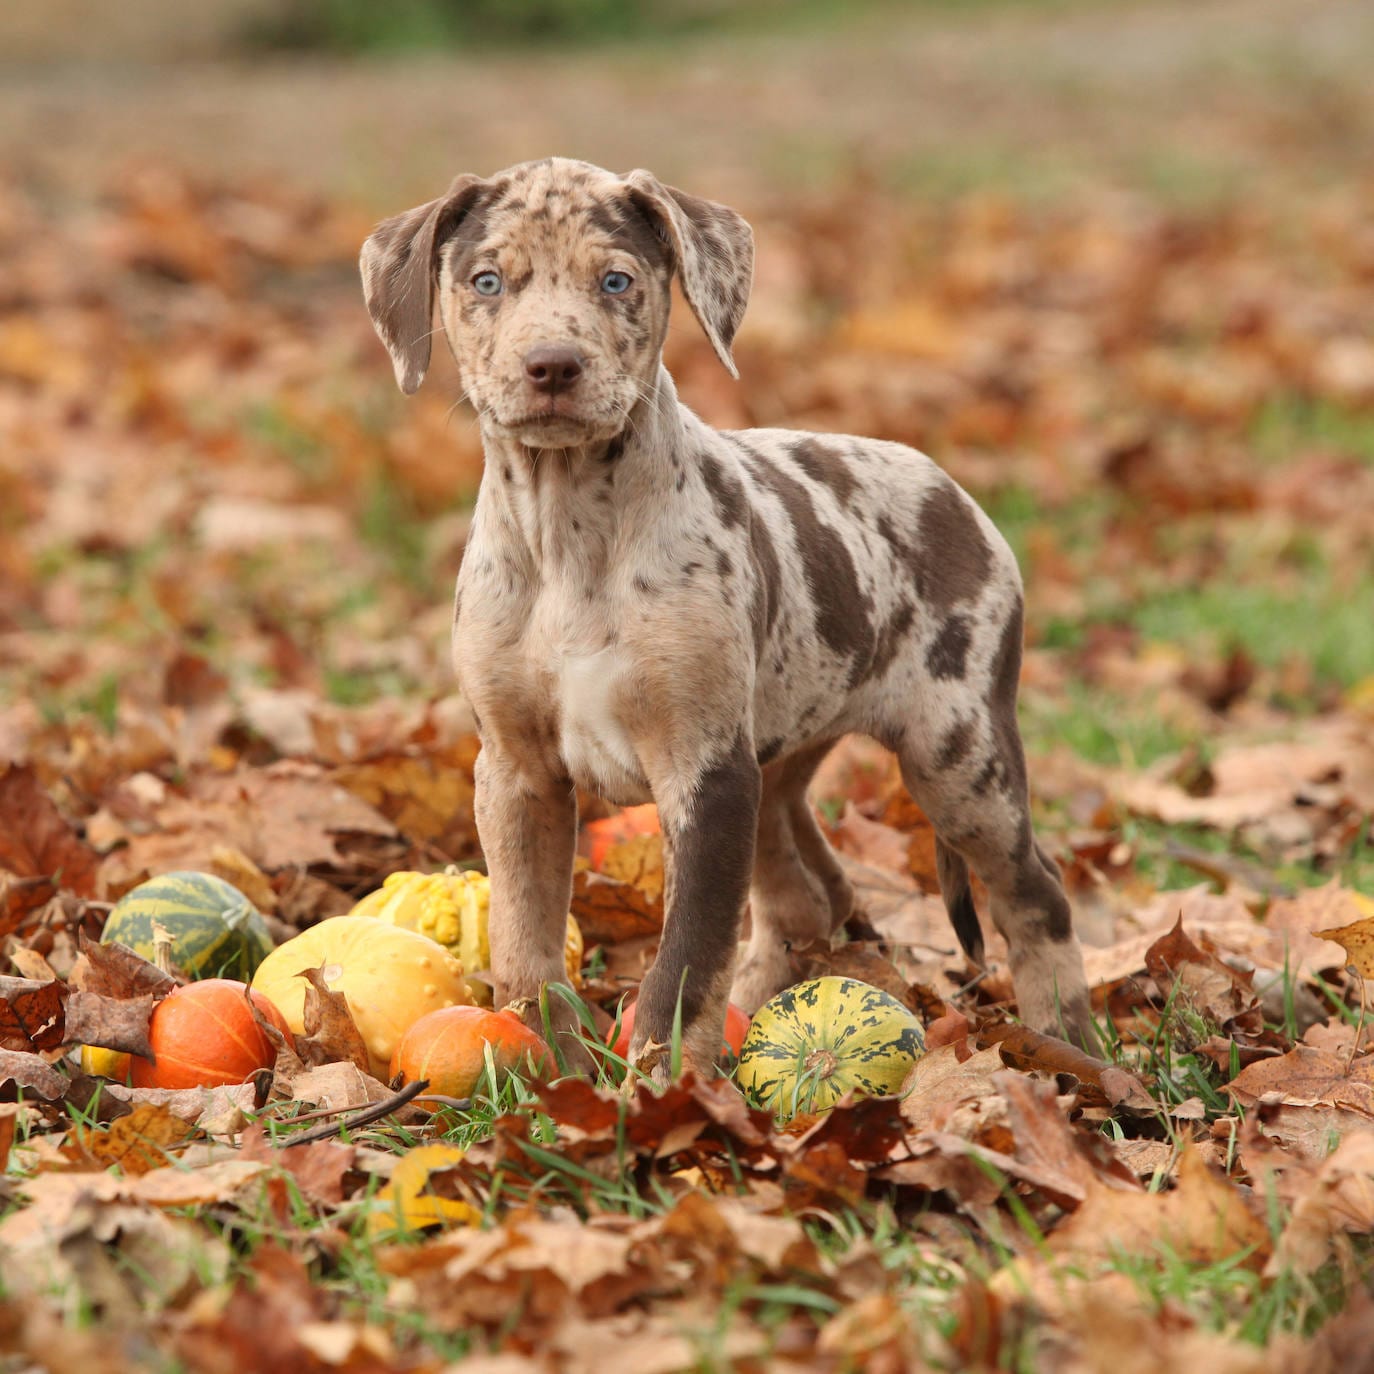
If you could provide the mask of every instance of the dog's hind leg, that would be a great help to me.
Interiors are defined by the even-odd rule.
[[[1032,831],[1024,751],[1016,720],[1022,620],[1018,601],[994,648],[982,695],[960,698],[961,715],[941,738],[932,739],[928,720],[899,734],[896,744],[905,783],[931,821],[939,840],[938,859],[941,888],[960,942],[975,961],[981,961],[982,940],[968,882],[970,864],[989,891],[991,920],[1008,943],[1010,967],[1021,1018],[1034,1029],[1070,1038],[1090,1049],[1097,1049],[1081,953],[1059,871]]]
[[[734,978],[730,1000],[751,1013],[792,981],[789,949],[829,938],[852,914],[853,889],[820,830],[806,794],[811,777],[834,741],[827,741],[764,768],[757,844],[750,893],[750,934]]]

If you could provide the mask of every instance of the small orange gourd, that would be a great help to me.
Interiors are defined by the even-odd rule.
[[[256,1021],[247,1002],[248,985],[229,979],[205,979],[176,989],[154,1008],[149,1028],[149,1038],[155,1058],[151,1061],[140,1056],[132,1056],[132,1080],[134,1087],[179,1088],[239,1085],[260,1069],[272,1067],[276,1058],[276,1047]],[[261,1015],[293,1043],[291,1033],[278,1009],[263,994],[252,992],[253,1003]]]
[[[409,1082],[427,1079],[432,1093],[455,1098],[470,1097],[483,1081],[488,1047],[496,1070],[497,1086],[514,1070],[529,1070],[539,1075],[552,1063],[546,1043],[510,1011],[496,1011],[470,1006],[455,1006],[428,1013],[413,1024],[401,1037],[391,1061],[391,1079]]]

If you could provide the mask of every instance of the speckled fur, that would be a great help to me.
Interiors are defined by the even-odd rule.
[[[667,1039],[680,991],[687,1060],[703,1066],[713,1060],[728,994],[751,1011],[789,981],[788,945],[829,937],[850,914],[853,896],[804,799],[810,776],[832,742],[851,730],[869,733],[898,753],[905,781],[938,830],[946,900],[976,926],[966,892],[969,863],[991,891],[991,918],[1007,939],[1021,1014],[1034,1026],[1090,1035],[1083,967],[1058,874],[1032,836],[1015,700],[1021,653],[1022,594],[1014,556],[986,516],[929,458],[896,443],[777,430],[717,433],[680,404],[661,359],[672,274],[726,366],[752,278],[752,233],[735,212],[662,185],[644,171],[621,177],[576,161],[554,159],[455,181],[448,195],[379,226],[361,255],[367,304],[407,392],[424,379],[435,302],[485,439],[486,468],[457,590],[454,649],[459,680],[480,721],[477,820],[492,879],[491,943],[499,999],[531,996],[560,975],[576,823],[573,783],[621,803],[658,802],[669,865],[663,947],[643,986],[632,1053],[649,1055]],[[524,376],[525,354],[548,344],[574,347],[584,374],[561,398],[540,395]],[[480,297],[471,282],[483,270],[501,273],[502,295]],[[600,286],[608,270],[628,273],[631,290],[611,297]],[[745,896],[751,909],[748,941],[736,956]],[[976,930],[960,929],[973,954],[982,954]]]

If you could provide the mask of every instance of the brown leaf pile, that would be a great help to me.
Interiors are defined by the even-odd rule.
[[[443,379],[402,406],[356,295],[358,214],[274,187],[223,185],[149,168],[52,221],[32,187],[0,182],[0,929],[14,972],[0,974],[2,1353],[19,1367],[413,1371],[466,1363],[483,1370],[681,1369],[1162,1368],[1215,1360],[1235,1369],[1344,1368],[1366,1321],[1374,1058],[1358,1012],[1374,911],[1340,872],[1363,861],[1374,805],[1373,676],[1343,689],[1306,662],[1152,643],[1101,607],[1227,575],[1229,556],[1253,545],[1299,593],[1303,541],[1316,540],[1336,582],[1361,587],[1374,530],[1374,470],[1337,437],[1257,462],[1250,441],[1273,402],[1368,421],[1374,398],[1369,189],[1334,195],[1301,221],[1104,203],[1037,213],[987,198],[918,209],[860,183],[847,196],[752,207],[764,252],[758,309],[738,344],[746,387],[729,386],[691,330],[674,331],[670,360],[685,395],[714,422],[848,429],[918,444],[984,497],[1026,490],[1049,512],[1100,499],[1112,512],[1096,545],[1061,546],[1052,522],[1026,533],[1030,706],[1076,685],[1186,723],[1210,748],[1144,769],[1105,769],[1061,754],[1031,761],[1038,801],[1079,910],[1096,1013],[1120,1041],[1110,1062],[1015,1025],[1004,948],[989,930],[989,969],[964,964],[937,895],[931,829],[880,750],[849,740],[825,764],[814,797],[862,901],[847,944],[793,951],[797,978],[840,972],[884,987],[923,1016],[930,1039],[899,1100],[853,1101],[780,1128],[721,1079],[625,1092],[567,1079],[505,1104],[485,1129],[400,1108],[368,1073],[346,1005],[313,988],[308,1033],[263,1076],[233,1089],[160,1091],[95,1081],[71,1057],[80,1043],[143,1053],[149,1014],[171,982],[128,952],[94,943],[111,902],[149,873],[192,867],[225,876],[288,933],[349,906],[393,870],[480,859],[472,810],[474,728],[446,673],[447,598],[481,464],[472,427],[452,418]],[[586,991],[602,1027],[651,960],[664,918],[661,842],[633,835],[576,876],[574,907],[593,961]],[[1121,1258],[1241,1275],[1221,1303],[1233,1328],[1254,1293],[1279,1301],[1303,1275],[1282,1332],[1318,1328],[1321,1292],[1340,1290],[1349,1306],[1311,1338],[1249,1347],[1194,1303],[1151,1296]],[[1157,892],[1134,872],[1142,820],[1246,842],[1262,865],[1185,844],[1176,855],[1207,883]],[[341,1141],[285,1142],[369,1109],[381,1116]],[[1089,627],[1071,650],[1049,642],[1064,621]],[[1295,886],[1297,864],[1328,876],[1324,887]],[[88,1340],[78,1311],[121,1340]]]

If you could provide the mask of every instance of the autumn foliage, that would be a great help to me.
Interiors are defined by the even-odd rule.
[[[927,1048],[896,1098],[852,1098],[781,1128],[723,1077],[656,1088],[607,1064],[597,1082],[512,1072],[493,1101],[482,1094],[482,1039],[402,1040],[394,1070],[470,1107],[434,1115],[382,1082],[390,1052],[312,961],[289,971],[297,1035],[268,1036],[241,995],[189,984],[98,938],[111,904],[148,875],[189,868],[232,881],[284,940],[345,912],[392,873],[482,862],[472,807],[476,728],[449,675],[450,595],[482,458],[450,372],[402,402],[360,302],[353,263],[371,211],[284,185],[148,163],[94,187],[79,207],[53,208],[31,178],[0,179],[0,930],[0,1161],[5,1161],[0,1356],[19,1367],[439,1371],[475,1357],[491,1369],[641,1369],[1352,1368],[1368,1355],[1374,1059],[1365,986],[1374,934],[1374,651],[1369,552],[1374,535],[1374,188],[1346,183],[1293,207],[1088,195],[1037,205],[996,194],[912,199],[866,176],[747,205],[761,244],[759,279],[730,382],[684,316],[668,347],[682,396],[714,423],[849,430],[919,445],[983,500],[1018,549],[1028,590],[1023,710],[1038,828],[1067,881],[1108,1052],[1101,1060],[1017,1025],[1003,946],[987,918],[988,968],[963,961],[939,899],[931,828],[876,745],[843,741],[818,776],[813,801],[861,901],[842,941],[790,951],[797,981],[834,974],[880,987],[922,1020]],[[664,914],[663,843],[648,812],[621,813],[586,795],[572,910],[585,938],[583,1004],[595,1052],[653,957]],[[133,1087],[81,1071],[79,1045],[132,1055]],[[213,1081],[187,1068],[220,1035],[244,1051]]]

